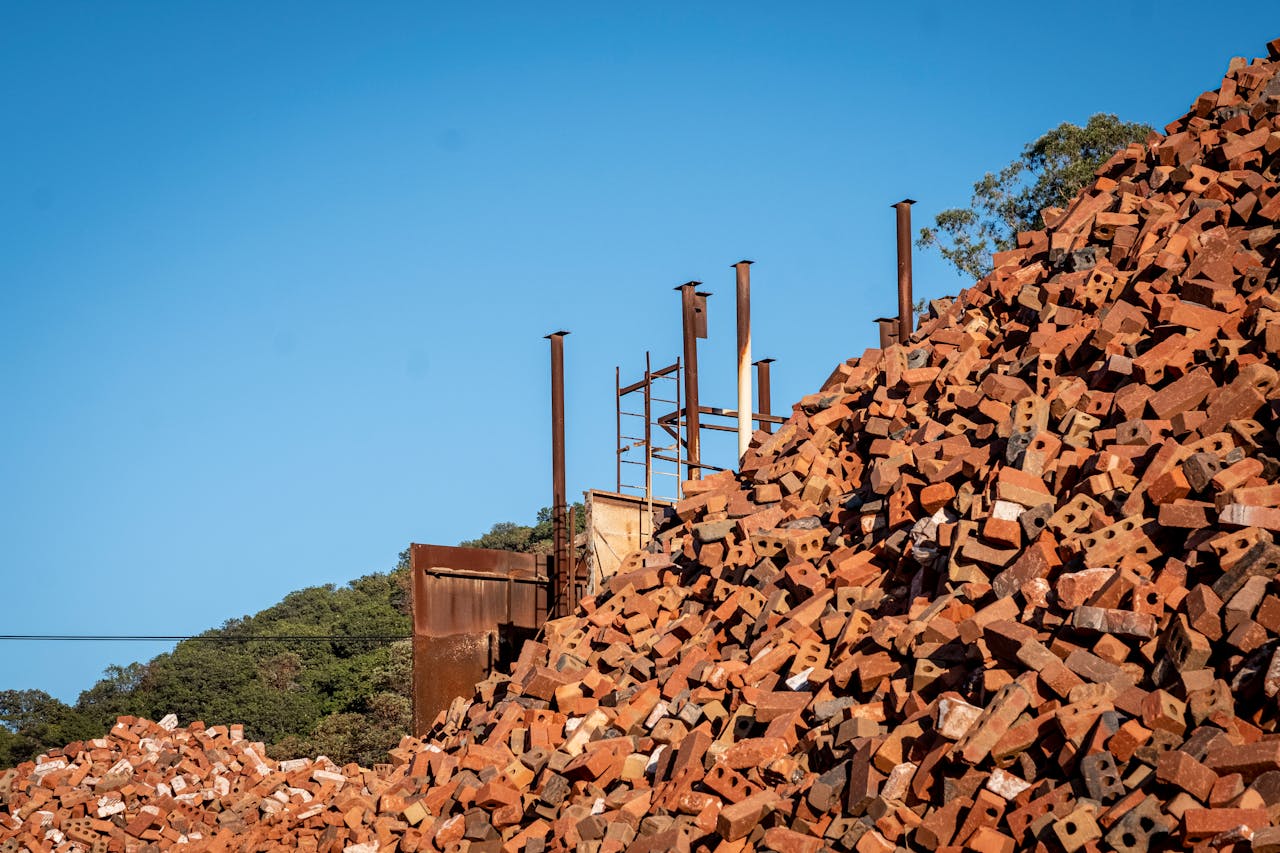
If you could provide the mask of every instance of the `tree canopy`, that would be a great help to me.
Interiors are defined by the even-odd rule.
[[[553,547],[553,534],[552,511],[551,507],[544,507],[538,511],[534,526],[519,525],[511,522],[502,522],[494,524],[488,532],[475,539],[461,542],[462,547],[484,548],[543,554],[550,553]],[[574,534],[581,533],[585,530],[585,512],[582,504],[576,502],[572,507],[572,514],[574,521]]]
[[[1145,141],[1154,131],[1148,124],[1124,122],[1112,114],[1094,114],[1083,127],[1065,121],[1025,146],[1018,158],[997,173],[988,173],[974,184],[969,207],[947,209],[938,214],[932,227],[921,228],[917,247],[935,247],[961,274],[978,280],[991,271],[991,254],[1014,248],[1017,233],[1041,227],[1040,211],[1065,206],[1079,191],[1093,180],[1096,171],[1117,151],[1132,143]]]

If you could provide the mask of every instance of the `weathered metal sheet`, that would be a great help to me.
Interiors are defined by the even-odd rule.
[[[488,676],[491,654],[492,632],[474,632],[441,637],[415,635],[413,639],[414,671],[414,733],[420,735],[428,731],[440,711],[446,710],[455,698],[472,696],[476,684]]]
[[[440,711],[446,710],[455,698],[471,696],[476,683],[484,679],[504,656],[518,650],[516,639],[540,628],[547,618],[548,588],[544,558],[514,552],[415,544],[411,546],[411,569],[413,576],[414,648],[414,732],[424,734]]]
[[[440,636],[490,630],[502,622],[530,626],[545,618],[545,575],[539,575],[539,559],[532,554],[493,550],[414,544],[411,551],[411,564],[414,575],[414,615],[415,635]]]
[[[588,593],[592,593],[605,581],[614,575],[626,556],[647,546],[653,534],[653,510],[671,506],[669,501],[595,490],[585,494],[587,545],[586,561],[587,565]]]

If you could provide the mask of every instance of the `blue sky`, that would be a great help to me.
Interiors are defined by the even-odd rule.
[[[968,198],[971,183],[1052,125],[1103,111],[1163,126],[1219,81],[1231,55],[1257,56],[1280,29],[1272,0],[1206,13],[1202,4],[1113,2],[1087,9],[1029,4],[834,4],[8,3],[0,31],[0,549],[7,633],[190,634],[270,604],[291,590],[389,569],[408,541],[456,543],[501,520],[528,521],[550,498],[547,344],[542,335],[566,327],[569,493],[614,485],[614,365],[634,376],[648,348],[660,364],[679,354],[677,283],[700,278],[710,292],[710,337],[700,352],[705,402],[733,406],[733,261],[752,257],[756,356],[773,356],[776,410],[815,389],[837,362],[876,344],[872,317],[894,312],[893,201],[916,197],[916,224]],[[40,688],[71,701],[110,664],[149,658],[165,646],[6,644],[0,651],[0,688]],[[932,298],[964,284],[931,256],[916,254],[917,292]]]

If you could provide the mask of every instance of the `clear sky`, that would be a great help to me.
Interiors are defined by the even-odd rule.
[[[1163,126],[1219,80],[1231,55],[1257,55],[1280,31],[1276,0],[1209,9],[1200,2],[1099,4],[837,3],[7,3],[0,14],[0,561],[5,633],[191,634],[269,605],[291,590],[389,569],[408,541],[454,544],[501,520],[528,521],[550,498],[547,332],[566,327],[569,493],[614,485],[614,365],[634,377],[648,348],[662,364],[679,354],[678,282],[699,278],[714,295],[701,359],[704,403],[733,407],[733,261],[754,258],[755,356],[773,356],[775,410],[816,389],[837,362],[876,344],[872,317],[894,313],[893,201],[913,196],[917,223],[968,199],[970,184],[1051,126],[1102,111]],[[110,664],[148,658],[166,646],[3,643],[0,688],[40,688],[71,702]],[[938,297],[964,284],[932,257],[916,254],[917,294]],[[729,462],[728,445],[713,445],[711,461]]]

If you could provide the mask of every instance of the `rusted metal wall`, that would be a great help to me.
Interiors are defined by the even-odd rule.
[[[415,544],[411,545],[411,570],[413,574],[414,652],[414,733],[424,734],[440,711],[446,710],[455,698],[472,696],[475,684],[485,678],[513,644],[519,652],[515,639],[541,627],[547,617],[549,589],[545,557],[504,551]]]

